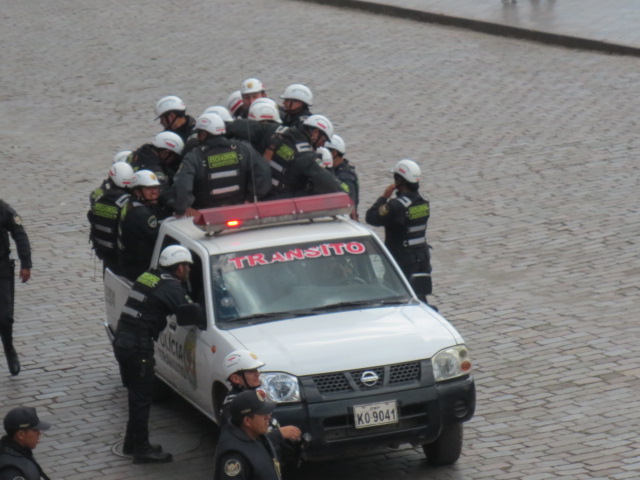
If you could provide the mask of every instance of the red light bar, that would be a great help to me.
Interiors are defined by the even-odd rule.
[[[200,210],[194,218],[194,224],[206,232],[216,233],[234,228],[290,222],[297,220],[310,219],[344,214],[348,215],[355,205],[346,193],[333,193],[331,194],[319,195],[228,206]]]

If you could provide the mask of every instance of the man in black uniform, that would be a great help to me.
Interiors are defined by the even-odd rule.
[[[226,423],[222,428],[216,449],[214,464],[214,480],[281,480],[281,473],[280,462],[273,444],[266,436],[270,424],[271,412],[276,408],[276,403],[264,400],[260,393],[254,390],[246,390],[236,396],[231,404],[231,421]]]
[[[131,166],[125,162],[116,162],[109,169],[107,181],[98,190],[103,191],[91,203],[91,207],[87,215],[90,225],[90,240],[97,257],[103,261],[103,267],[118,273],[118,248],[117,243],[120,214],[122,209],[130,197],[130,187],[134,172]]]
[[[194,216],[197,209],[237,204],[262,198],[270,190],[271,182],[269,168],[263,158],[247,143],[227,139],[225,122],[220,116],[214,113],[200,115],[196,123],[199,145],[187,153],[178,172],[174,178],[175,201],[173,209],[176,216]]]
[[[34,407],[17,407],[8,412],[3,421],[6,434],[0,440],[0,480],[50,480],[33,456],[33,451],[39,442],[41,432],[50,429],[50,423],[40,421]]]
[[[426,238],[426,230],[430,212],[428,200],[418,192],[421,172],[419,166],[411,160],[404,159],[399,161],[393,169],[394,177],[394,183],[386,188],[383,194],[368,210],[366,214],[366,222],[374,226],[385,226],[385,244],[408,279],[415,273],[431,273],[431,269],[429,249]],[[390,198],[396,189],[398,195],[394,198]]]
[[[23,284],[30,279],[31,265],[31,252],[29,240],[25,231],[20,216],[5,202],[0,199],[0,334],[9,370],[12,376],[18,375],[21,367],[16,350],[13,345],[14,302],[15,284],[15,263],[11,256],[9,234],[14,239],[20,263],[19,275]]]
[[[186,286],[193,261],[190,253],[184,246],[172,245],[162,251],[159,258],[159,267],[149,270],[138,277],[134,284],[121,314],[113,343],[114,353],[119,364],[122,381],[128,392],[129,416],[123,448],[123,454],[133,454],[133,463],[170,462],[173,455],[162,451],[160,446],[149,444],[148,423],[152,398],[152,389],[154,378],[154,342],[167,325],[167,315],[176,314],[181,306],[193,303],[189,296]]]
[[[328,142],[324,146],[332,154],[332,165],[329,169],[342,183],[348,189],[347,193],[354,202],[354,209],[350,215],[353,220],[358,220],[357,208],[359,201],[359,184],[358,177],[355,171],[355,166],[352,165],[345,156],[346,150],[346,146],[344,140],[338,135],[334,134]]]
[[[183,101],[178,96],[170,95],[161,98],[155,105],[154,111],[156,115],[156,120],[159,120],[165,131],[174,132],[180,136],[184,145],[192,132],[195,122],[194,118],[186,114],[186,107]]]
[[[156,175],[148,170],[141,170],[135,173],[132,182],[132,196],[122,209],[118,235],[119,261],[119,273],[134,281],[142,273],[149,268],[150,262],[157,237],[160,221],[168,216],[168,212],[163,212],[158,202],[160,194],[160,183]]]
[[[313,96],[311,90],[306,86],[302,84],[291,84],[285,89],[284,93],[279,97],[283,99],[283,108],[282,123],[286,126],[292,126],[297,127],[301,126],[306,119],[312,115],[309,108],[313,103]]]
[[[272,188],[269,197],[274,198],[281,198],[339,192],[343,190],[337,178],[318,164],[317,148],[323,146],[327,140],[333,136],[333,126],[327,118],[321,115],[312,115],[304,121],[301,127],[285,127],[274,124],[237,119],[228,126],[229,135],[250,141],[258,151],[262,152],[265,159],[269,162],[271,169]]]

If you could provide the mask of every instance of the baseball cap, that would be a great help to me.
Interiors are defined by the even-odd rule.
[[[14,432],[20,430],[37,430],[41,431],[48,430],[51,426],[49,423],[40,421],[35,408],[31,407],[16,407],[7,413],[4,419],[4,428],[7,433]]]
[[[267,401],[263,397],[261,393],[256,390],[245,390],[237,395],[233,400],[230,407],[231,416],[234,420],[238,421],[244,417],[255,414],[263,415],[266,414],[270,414],[276,407],[276,402]]]

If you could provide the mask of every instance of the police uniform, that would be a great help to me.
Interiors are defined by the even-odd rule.
[[[192,207],[198,209],[243,203],[245,201],[263,197],[270,189],[269,171],[265,161],[251,146],[242,142],[228,139],[220,134],[208,138],[186,155],[178,172],[174,178],[175,202],[173,206],[176,215],[183,215],[187,208]]]
[[[337,178],[317,163],[317,154],[311,145],[309,137],[304,128],[280,127],[270,140],[270,144],[264,155],[271,165],[272,191],[275,197],[288,197],[339,192],[343,190]]]
[[[0,480],[38,480],[43,479],[48,480],[49,478],[44,472],[33,456],[31,449],[22,447],[8,437],[9,436],[5,436],[0,439]]]
[[[97,257],[102,260],[105,268],[110,268],[113,272],[118,272],[118,227],[122,209],[130,198],[130,194],[128,190],[116,186],[109,182],[109,187],[104,190],[102,195],[95,199],[87,215],[90,225],[90,240]]]
[[[347,189],[348,194],[354,203],[356,212],[359,201],[359,183],[355,168],[345,157],[342,162],[336,167],[332,167],[329,169]]]
[[[15,263],[11,256],[9,234],[14,239],[20,263],[20,269],[32,269],[30,243],[19,215],[5,202],[0,199],[0,335],[11,374],[16,376],[21,368],[13,343],[14,304],[15,280]]]
[[[167,315],[176,314],[179,306],[184,304],[193,303],[184,284],[167,269],[157,268],[145,272],[136,279],[120,316],[113,344],[115,355],[119,365],[123,385],[128,389],[129,418],[127,425],[124,448],[126,454],[133,450],[135,460],[136,452],[143,452],[151,447],[148,441],[148,422],[152,398],[152,387],[154,379],[154,342],[167,325]]]
[[[431,273],[430,255],[426,237],[427,224],[430,212],[429,203],[418,191],[397,195],[397,197],[388,200],[381,196],[369,209],[366,214],[366,222],[374,226],[383,226],[385,230],[385,244],[389,250],[407,278],[416,273]]]
[[[148,205],[141,199],[132,196],[126,203],[121,212],[118,235],[119,261],[119,269],[120,273],[133,281],[142,273],[149,268],[152,255],[158,233],[160,221],[165,217],[159,205]]]
[[[281,480],[280,467],[276,452],[272,444],[266,436],[261,436],[254,441],[238,427],[229,422],[222,427],[215,454],[214,480]]]

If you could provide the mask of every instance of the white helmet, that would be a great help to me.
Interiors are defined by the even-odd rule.
[[[171,96],[166,96],[157,101],[154,110],[157,119],[161,117],[164,114],[171,111],[180,111],[184,112],[186,109],[184,102],[177,96],[169,95]]]
[[[261,92],[266,91],[264,84],[258,79],[254,78],[250,78],[245,80],[242,84],[240,91],[242,95]]]
[[[124,151],[117,152],[114,156],[112,162],[114,164],[120,162],[126,162],[127,158],[132,152],[133,151],[127,150],[122,150]]]
[[[262,99],[259,99],[253,102],[250,107],[248,113],[248,118],[257,121],[270,121],[278,123],[282,123],[277,106],[273,103],[259,100],[271,100],[266,98]]]
[[[243,104],[242,97],[240,90],[236,90],[230,94],[227,100],[227,108],[232,115],[237,111],[239,107]]]
[[[215,114],[222,118],[226,122],[232,122],[233,119],[228,109],[222,106],[211,106],[204,110],[203,115],[211,113]]]
[[[420,181],[421,171],[420,167],[413,161],[409,159],[402,159],[397,163],[391,173],[397,174],[403,178],[410,183],[417,183]]]
[[[153,141],[153,145],[158,148],[171,150],[173,152],[179,155],[181,154],[184,147],[184,143],[181,137],[177,134],[173,132],[169,131],[164,131],[159,133],[155,136]]]
[[[226,132],[226,126],[224,120],[218,115],[214,113],[208,113],[202,115],[196,120],[195,129],[205,131],[213,135],[224,135]]]
[[[247,350],[236,350],[227,355],[224,360],[223,365],[226,372],[226,378],[228,379],[232,374],[247,370],[254,370],[266,365],[261,361],[259,360],[256,354]]]
[[[155,173],[149,170],[138,170],[134,175],[131,181],[131,188],[142,187],[149,187],[160,186],[161,184],[158,178]]]
[[[333,166],[333,158],[331,152],[327,148],[323,147],[319,147],[315,150],[318,155],[318,163],[324,168],[329,168]]]
[[[325,116],[316,114],[308,117],[303,123],[304,125],[319,129],[326,135],[327,139],[331,139],[333,135],[333,127],[331,122]]]
[[[132,179],[134,175],[134,171],[130,164],[120,161],[113,164],[110,169],[108,173],[109,177],[115,185],[121,188],[125,188],[130,187]]]
[[[182,263],[186,263],[193,264],[192,256],[188,249],[180,245],[170,245],[162,250],[159,259],[159,264],[164,267],[168,267],[174,265]]]
[[[346,153],[346,148],[344,140],[338,134],[334,134],[329,141],[325,143],[324,147],[330,149],[336,150],[343,155]]]
[[[304,103],[309,106],[312,106],[313,99],[313,95],[310,89],[306,86],[302,84],[292,84],[287,87],[282,95],[280,95],[280,98],[285,99],[298,100]]]

